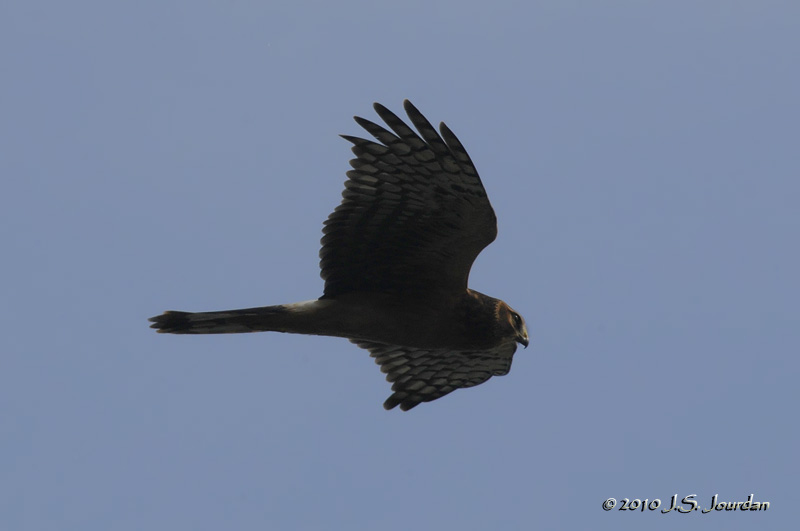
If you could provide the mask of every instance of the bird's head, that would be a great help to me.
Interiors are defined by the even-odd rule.
[[[505,303],[498,300],[497,313],[498,321],[504,324],[508,329],[509,334],[513,334],[516,341],[527,348],[529,341],[528,331],[524,320],[519,313],[518,313]]]

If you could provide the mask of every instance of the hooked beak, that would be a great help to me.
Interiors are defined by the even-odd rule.
[[[528,336],[527,331],[523,331],[525,332],[517,337],[517,342],[518,342],[524,346],[524,348],[527,348],[529,344],[529,340]]]

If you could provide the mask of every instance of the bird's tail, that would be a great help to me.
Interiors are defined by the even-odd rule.
[[[264,331],[290,331],[290,312],[286,305],[278,305],[245,309],[196,313],[179,311],[169,311],[149,319],[152,323],[151,327],[161,333],[188,334],[205,334],[242,333]]]

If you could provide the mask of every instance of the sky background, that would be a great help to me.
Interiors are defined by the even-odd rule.
[[[432,529],[787,529],[796,527],[800,354],[800,149],[800,4],[791,1],[309,2],[260,1],[10,2],[0,5],[0,264],[0,528],[5,530]],[[352,120],[354,113],[374,120],[373,100],[401,114],[403,98],[410,98],[434,124],[444,120],[468,147],[499,218],[499,235],[471,270],[470,287],[505,300],[526,318],[532,346],[517,353],[511,373],[405,413],[381,409],[390,387],[368,354],[342,339],[271,334],[184,337],[155,334],[145,319],[166,309],[217,310],[307,300],[322,294],[317,258],[322,222],[338,203],[351,151],[338,134],[366,135]],[[715,493],[724,501],[745,501],[749,494],[772,505],[766,514],[603,511],[607,497],[669,501],[693,494],[704,509]]]

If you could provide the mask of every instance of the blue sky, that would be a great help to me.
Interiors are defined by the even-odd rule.
[[[272,529],[781,529],[795,522],[798,433],[800,214],[798,6],[795,2],[251,2],[12,2],[0,7],[0,173],[0,238],[3,254],[0,354],[0,527],[11,530]],[[400,113],[403,98],[410,98],[434,124],[444,120],[467,146],[499,217],[499,238],[477,259],[470,286],[505,300],[527,319],[532,346],[517,352],[511,374],[404,413],[380,408],[390,389],[368,354],[342,339],[271,334],[193,337],[156,335],[145,319],[166,309],[213,310],[293,302],[321,295],[317,255],[322,222],[338,203],[351,152],[339,133],[362,135],[351,115],[374,119],[373,100]],[[605,498],[669,499],[694,494],[705,509],[715,493],[724,501],[744,501],[750,493],[773,505],[766,514],[602,511]]]

